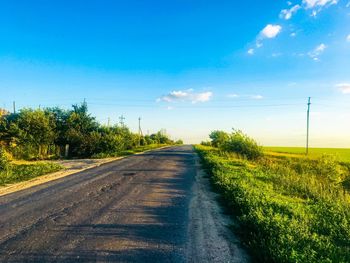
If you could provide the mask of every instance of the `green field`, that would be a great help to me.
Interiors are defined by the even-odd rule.
[[[350,162],[350,149],[348,148],[310,148],[309,151],[309,157],[312,158],[317,158],[323,155],[324,154],[329,154],[336,155],[340,162],[341,161],[346,162]],[[305,148],[303,147],[264,147],[264,151],[269,154],[276,155],[284,155],[292,157],[305,156]]]
[[[231,227],[240,236],[242,241],[250,250],[251,254],[257,262],[280,262],[293,263],[298,262],[311,263],[350,262],[350,164],[345,162],[339,163],[333,156],[323,155],[319,158],[303,158],[296,148],[272,148],[276,151],[283,149],[294,151],[293,155],[301,156],[300,158],[288,157],[286,153],[276,154],[266,154],[254,160],[250,160],[233,152],[226,152],[218,148],[203,146],[196,146],[197,151],[201,158],[203,166],[207,171],[216,189],[222,194],[227,208],[239,223]],[[314,151],[315,155],[324,153],[324,149]],[[335,153],[338,149],[330,149],[326,153]],[[345,151],[349,156],[349,150]]]

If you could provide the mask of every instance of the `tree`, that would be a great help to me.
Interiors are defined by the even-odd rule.
[[[217,130],[216,130],[212,132],[211,133],[209,136],[211,140],[211,145],[218,148],[225,144],[229,138],[229,134],[223,131]]]
[[[94,117],[91,117],[88,113],[88,108],[86,102],[85,102],[80,105],[73,105],[73,110],[69,112],[69,114],[66,120],[66,124],[64,136],[66,142],[70,147],[70,155],[77,156],[88,156],[88,152],[86,150],[92,146],[88,144],[92,140],[86,140],[92,132],[97,130],[99,126]]]

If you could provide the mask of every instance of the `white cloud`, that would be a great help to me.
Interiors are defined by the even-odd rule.
[[[210,100],[213,94],[213,93],[209,91],[207,92],[200,93],[194,94],[193,93],[192,103],[201,102],[206,102]]]
[[[283,28],[279,25],[275,25],[269,24],[261,31],[261,36],[265,37],[266,38],[274,38],[279,34],[282,29]]]
[[[287,0],[287,5],[290,6],[292,5],[292,2],[288,1]]]
[[[261,95],[251,95],[250,98],[252,99],[259,100],[263,99],[263,96]]]
[[[349,41],[350,43],[350,34],[349,34],[346,39],[348,43]]]
[[[330,5],[337,4],[338,2],[338,0],[303,0],[304,5],[305,3],[306,8],[309,8],[322,7],[326,5]]]
[[[260,100],[264,98],[263,96],[258,94],[255,95],[243,94],[232,93],[227,95],[228,98],[234,98],[232,99],[239,98],[243,98],[247,99]]]
[[[344,94],[350,94],[350,83],[340,83],[335,86]]]
[[[274,57],[278,57],[282,56],[282,53],[278,52],[274,52],[276,53],[272,53],[271,56]]]
[[[264,44],[258,41],[256,43],[256,47],[259,48],[261,48],[263,45]]]
[[[253,55],[254,53],[254,49],[252,48],[247,51],[247,52],[249,55]]]
[[[293,31],[290,35],[291,37],[295,37],[296,35],[295,31],[294,33]]]
[[[319,60],[319,56],[324,52],[327,47],[325,44],[321,43],[321,44],[317,46],[314,50],[310,51],[308,54],[313,60],[317,61]]]
[[[293,14],[295,14],[301,7],[301,6],[297,4],[298,5],[296,5],[289,9],[283,9],[280,13],[280,17],[286,20],[288,20],[292,18]]]
[[[160,101],[168,102],[185,101],[190,101],[193,103],[202,102],[206,102],[210,100],[213,94],[213,93],[209,91],[200,93],[196,93],[191,89],[187,90],[183,90],[173,91],[168,94],[157,99],[158,103]]]

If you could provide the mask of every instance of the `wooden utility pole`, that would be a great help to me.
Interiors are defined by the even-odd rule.
[[[14,100],[13,102],[13,112],[15,115],[16,111],[16,104]]]
[[[309,97],[308,99],[307,118],[307,131],[306,146],[306,155],[308,155],[309,149],[309,125],[310,119],[309,121],[310,113],[311,97]]]

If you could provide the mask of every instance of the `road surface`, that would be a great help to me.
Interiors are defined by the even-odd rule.
[[[248,257],[240,247],[239,242],[227,228],[228,220],[221,212],[215,201],[215,196],[210,192],[208,181],[202,171],[198,167],[198,158],[191,146],[178,146],[154,151],[139,155],[132,156],[69,176],[21,191],[0,197],[0,262],[248,262]]]

